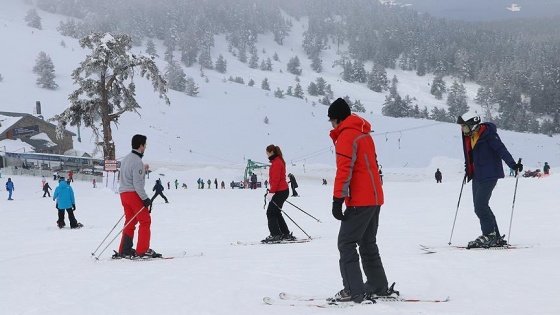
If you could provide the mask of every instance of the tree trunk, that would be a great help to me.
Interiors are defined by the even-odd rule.
[[[100,77],[100,84],[102,96],[101,105],[100,103],[101,111],[102,126],[103,140],[103,144],[104,160],[115,160],[115,146],[112,137],[112,133],[110,123],[111,123],[110,110],[108,95],[108,88],[111,88],[106,86],[106,78],[105,73],[102,73]]]

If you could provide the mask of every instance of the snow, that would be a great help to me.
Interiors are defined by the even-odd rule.
[[[43,140],[47,141],[47,146],[52,147],[52,146],[56,146],[56,142],[55,144],[46,133],[40,133],[35,135],[31,137],[30,138],[30,139],[37,140]]]
[[[55,225],[56,213],[52,200],[42,197],[40,177],[6,175],[2,169],[2,178],[11,177],[15,184],[14,201],[1,201],[0,239],[6,254],[0,258],[0,300],[3,314],[219,314],[293,314],[335,313],[327,310],[263,305],[262,296],[276,296],[281,290],[297,294],[330,296],[341,289],[336,242],[339,223],[331,217],[332,181],[334,174],[334,157],[326,106],[289,97],[279,99],[258,87],[265,77],[269,79],[271,90],[295,85],[295,77],[286,74],[286,62],[297,54],[304,70],[300,80],[304,89],[320,75],[331,85],[335,95],[360,99],[368,111],[362,116],[372,123],[379,161],[383,166],[386,202],[382,209],[378,241],[389,281],[395,281],[403,296],[437,298],[451,296],[451,301],[443,304],[381,304],[351,309],[354,314],[554,314],[560,311],[560,304],[553,294],[560,276],[557,266],[560,240],[556,192],[560,179],[554,169],[560,165],[560,137],[498,131],[514,158],[522,158],[527,169],[541,168],[545,160],[551,165],[553,174],[544,179],[519,178],[510,242],[534,247],[509,251],[450,251],[425,256],[418,244],[445,246],[449,240],[463,175],[463,164],[459,128],[455,124],[413,119],[395,119],[379,115],[386,93],[373,93],[364,86],[339,80],[340,68],[330,66],[338,57],[335,45],[324,54],[324,74],[313,73],[301,47],[301,36],[308,19],[294,21],[294,27],[284,46],[276,45],[271,34],[260,36],[257,44],[260,60],[278,53],[281,62],[273,61],[273,72],[250,69],[228,53],[224,36],[218,36],[211,56],[214,61],[221,52],[229,63],[226,75],[204,69],[210,83],[205,83],[198,66],[183,69],[199,84],[200,94],[195,98],[170,90],[171,106],[166,106],[145,79],[135,78],[141,115],[123,115],[113,133],[119,159],[129,152],[131,137],[138,132],[149,136],[145,160],[152,171],[146,187],[149,192],[156,179],[187,184],[190,189],[166,190],[171,203],[156,199],[152,216],[152,248],[169,256],[184,250],[190,253],[204,252],[203,257],[148,262],[106,261],[118,242],[118,237],[97,262],[90,256],[123,214],[118,195],[100,183],[95,190],[89,182],[73,182],[77,201],[76,217],[86,226],[80,230],[58,230]],[[32,112],[39,99],[46,120],[68,107],[68,96],[74,89],[70,75],[88,52],[80,48],[76,39],[60,36],[55,29],[66,18],[40,11],[44,31],[28,28],[23,19],[29,7],[15,0],[0,1],[0,42],[8,48],[0,51],[0,71],[5,79],[0,84],[0,111]],[[283,208],[309,235],[321,237],[306,244],[241,246],[229,245],[236,241],[259,241],[268,235],[262,190],[229,190],[229,182],[241,180],[248,159],[266,163],[265,147],[272,143],[282,147],[290,172],[297,176],[301,197],[288,200],[323,221],[319,224],[288,204]],[[388,70],[388,77],[399,76],[399,94],[415,96],[420,107],[446,106],[428,93],[432,76],[417,77],[412,71]],[[472,207],[470,183],[464,189],[452,243],[464,244],[481,234]],[[498,182],[491,201],[502,232],[508,234],[515,179],[510,177]],[[55,91],[38,88],[31,70],[40,50],[52,56],[59,88]],[[82,143],[75,142],[75,151],[94,155],[92,131],[81,128]],[[226,182],[227,190],[195,189],[198,177]],[[0,146],[9,152],[32,151],[21,140],[2,140]],[[223,80],[231,75],[255,80],[255,88]],[[479,86],[470,82],[465,85],[473,111],[479,109],[472,100]],[[436,185],[432,175],[437,167],[443,171],[443,184]],[[305,235],[288,220],[289,227],[298,238]],[[267,169],[256,170],[260,181],[267,178]],[[156,41],[158,55],[163,56],[161,42]],[[162,58],[157,58],[159,69],[166,68]],[[122,227],[122,223],[109,236],[110,241]],[[326,187],[320,184],[323,177],[330,183]],[[146,48],[135,47],[135,54]]]

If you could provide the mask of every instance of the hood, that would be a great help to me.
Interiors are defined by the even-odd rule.
[[[480,134],[480,139],[483,139],[487,137],[489,135],[498,133],[497,132],[497,128],[495,124],[490,122],[487,122],[480,124],[483,125],[485,128],[481,135]]]
[[[331,130],[330,135],[335,142],[341,132],[347,129],[353,129],[358,131],[361,133],[366,134],[371,132],[371,124],[361,117],[355,114],[348,117],[339,124],[337,128]]]
[[[62,188],[67,188],[69,186],[67,182],[63,180],[64,181],[60,181],[59,183],[59,187]]]

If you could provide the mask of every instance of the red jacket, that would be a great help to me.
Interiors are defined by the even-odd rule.
[[[337,198],[345,198],[346,206],[365,206],[382,205],[384,202],[384,196],[379,173],[374,142],[370,134],[371,130],[371,125],[364,119],[354,114],[341,122],[336,129],[331,130],[330,135],[335,145],[337,169],[334,184],[334,190],[333,195]]]
[[[288,185],[286,179],[286,168],[285,164],[280,157],[277,156],[271,160],[271,165],[269,169],[269,182],[270,186],[269,190],[271,194],[280,191],[288,190]]]

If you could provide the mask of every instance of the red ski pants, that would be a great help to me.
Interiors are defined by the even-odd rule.
[[[136,224],[139,223],[138,236],[138,240],[136,249],[136,253],[139,255],[143,254],[149,249],[151,233],[150,229],[151,221],[151,216],[147,208],[145,208],[143,203],[139,196],[136,192],[124,192],[120,194],[122,204],[124,209],[125,219],[125,227],[123,231],[121,242],[119,249],[119,253],[126,254],[132,249]]]

